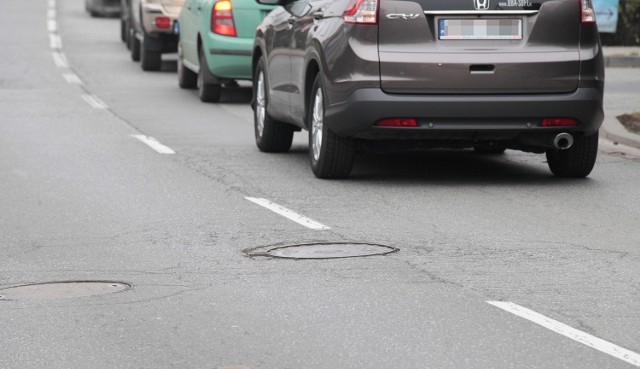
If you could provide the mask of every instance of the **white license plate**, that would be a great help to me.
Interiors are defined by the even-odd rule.
[[[444,40],[522,40],[522,19],[439,19],[439,39]]]

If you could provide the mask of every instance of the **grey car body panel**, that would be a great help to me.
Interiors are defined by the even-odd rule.
[[[389,14],[419,14],[432,9],[431,2],[422,0],[423,5],[412,1],[383,1],[379,18],[380,38],[379,42],[382,89],[388,92],[452,94],[541,93],[571,92],[577,88],[579,79],[580,43],[579,27],[580,21],[579,0],[550,0],[543,3],[539,0],[539,13],[530,15],[482,16],[484,20],[494,18],[521,19],[523,27],[523,40],[438,40],[438,23],[440,19],[479,19],[478,15],[460,15],[455,13],[423,16],[411,20],[389,19]],[[449,0],[446,10],[474,10],[472,0]],[[490,1],[492,10],[497,10],[498,1]]]
[[[277,8],[267,16],[256,32],[254,63],[260,56],[266,60],[269,98],[268,111],[273,118],[304,128],[312,74],[317,67],[322,79],[326,101],[325,124],[336,134],[369,139],[387,138],[470,142],[499,139],[509,141],[508,146],[533,151],[552,145],[550,138],[562,129],[540,127],[541,119],[549,117],[575,118],[580,125],[562,130],[571,131],[576,137],[596,132],[603,121],[602,97],[604,88],[603,57],[595,24],[580,24],[580,2],[576,0],[529,0],[526,7],[500,7],[498,0],[490,0],[492,11],[525,11],[530,14],[507,15],[523,20],[523,40],[440,40],[436,37],[438,17],[460,19],[460,11],[474,11],[473,0],[380,0],[378,25],[357,25],[345,23],[341,16],[350,1],[298,0]],[[379,128],[374,126],[381,118],[417,118],[419,128]],[[389,14],[421,14],[410,19],[388,19]],[[477,66],[482,73],[472,73]]]

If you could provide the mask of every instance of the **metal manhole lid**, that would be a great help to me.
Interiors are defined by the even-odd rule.
[[[121,292],[130,289],[130,285],[122,282],[100,281],[69,281],[67,282],[52,282],[24,285],[0,289],[0,300],[40,300],[64,298],[86,297]]]
[[[398,249],[393,247],[375,244],[363,243],[312,243],[308,244],[304,244],[283,246],[270,249],[265,252],[266,255],[279,258],[304,259],[322,259],[341,258],[362,257],[378,255],[383,255],[398,251]]]

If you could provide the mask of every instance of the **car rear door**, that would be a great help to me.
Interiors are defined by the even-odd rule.
[[[381,9],[379,17],[379,50],[382,90],[392,93],[456,94],[561,93],[576,90],[579,82],[580,56],[579,52],[581,15],[579,0],[381,0]]]

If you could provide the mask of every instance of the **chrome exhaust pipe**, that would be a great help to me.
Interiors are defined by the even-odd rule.
[[[565,150],[571,148],[574,142],[574,138],[571,134],[564,132],[566,133],[561,133],[557,135],[554,139],[554,144],[555,148],[561,150]]]

